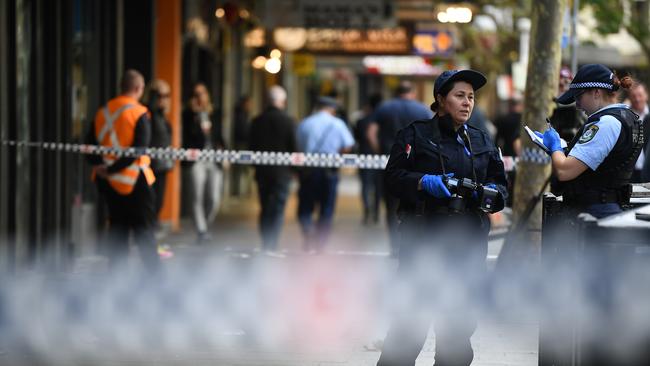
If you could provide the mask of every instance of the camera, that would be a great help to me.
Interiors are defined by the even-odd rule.
[[[449,208],[455,212],[464,212],[468,200],[472,199],[478,203],[478,208],[483,211],[488,213],[498,211],[503,208],[504,202],[502,194],[496,189],[479,184],[467,178],[458,179],[449,177],[443,180],[446,186],[452,195],[449,204]]]

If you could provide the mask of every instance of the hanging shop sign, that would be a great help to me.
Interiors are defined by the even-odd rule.
[[[386,75],[425,75],[432,76],[440,74],[443,71],[441,67],[428,63],[422,56],[367,56],[363,58],[363,64],[369,74],[370,73]]]
[[[415,54],[427,57],[432,57],[449,58],[453,56],[455,48],[453,34],[450,30],[427,30],[423,31],[416,31],[412,40],[413,50]]]
[[[292,68],[294,73],[299,76],[307,76],[311,75],[315,72],[316,68],[316,61],[314,55],[298,53],[292,56]]]
[[[314,53],[363,54],[409,54],[411,51],[411,39],[409,33],[405,27],[397,27],[395,28],[373,29],[366,30],[360,29],[329,29],[311,28],[305,30],[301,49],[302,51]],[[293,43],[288,47],[295,49],[294,38],[290,37],[281,37],[282,34],[298,33],[295,29],[290,32],[282,28],[277,28],[274,33],[274,39],[276,43],[281,49],[285,47],[285,43]]]

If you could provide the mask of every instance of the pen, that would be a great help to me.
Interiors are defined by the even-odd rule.
[[[548,129],[552,129],[553,128],[551,122],[547,117],[546,120],[546,121]]]

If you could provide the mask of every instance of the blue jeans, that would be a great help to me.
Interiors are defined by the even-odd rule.
[[[256,179],[258,186],[259,198],[261,209],[259,220],[259,228],[263,243],[263,249],[268,250],[276,250],[278,240],[284,221],[284,212],[289,190],[289,178],[285,179],[281,178],[271,177],[267,178],[263,177],[257,177]]]
[[[322,250],[328,237],[330,232],[335,208],[338,180],[338,176],[337,172],[331,169],[315,168],[308,168],[301,173],[300,178],[298,216],[305,241],[304,245],[304,249],[309,250],[313,249],[318,251]],[[312,219],[313,213],[317,205],[318,207],[319,217],[314,231]]]

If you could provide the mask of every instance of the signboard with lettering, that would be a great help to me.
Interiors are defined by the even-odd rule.
[[[447,58],[452,57],[454,53],[454,42],[453,33],[449,30],[426,30],[422,31],[416,31],[412,40],[413,49],[414,53],[421,56]]]
[[[405,27],[398,27],[396,28],[372,29],[367,30],[357,29],[331,29],[311,28],[305,30],[304,39],[304,43],[301,48],[302,51],[313,53],[346,54],[409,54],[411,51],[411,42],[409,33]],[[282,48],[282,42],[279,37],[274,37],[277,44]],[[275,31],[282,32],[285,31],[281,28]]]

